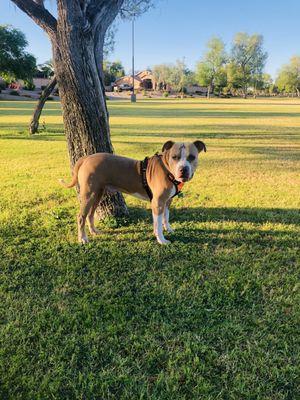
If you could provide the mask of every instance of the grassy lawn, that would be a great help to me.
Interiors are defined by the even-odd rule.
[[[206,154],[201,153],[200,166],[192,182],[184,187],[185,196],[175,200],[170,221],[176,233],[167,236],[173,243],[169,246],[159,246],[153,238],[149,205],[130,197],[125,198],[131,211],[128,221],[118,226],[98,223],[103,233],[86,246],[76,244],[76,224],[77,202],[75,192],[61,187],[57,179],[71,177],[59,103],[48,102],[41,119],[43,131],[34,137],[29,137],[26,130],[34,102],[0,102],[0,400],[69,399],[129,399],[178,399],[293,400],[299,398],[300,356],[299,313],[300,153],[300,100],[271,99],[177,100],[142,100],[135,104],[120,101],[109,101],[113,145],[117,153],[140,159],[157,151],[167,139],[203,140],[209,149]]]

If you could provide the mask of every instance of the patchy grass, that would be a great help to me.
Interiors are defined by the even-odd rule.
[[[278,99],[168,100],[142,100],[135,104],[119,101],[109,101],[113,141],[117,153],[141,159],[160,149],[163,142],[169,139],[204,139],[209,151],[201,157],[200,167],[192,182],[184,189],[186,197],[175,200],[171,220],[176,233],[169,235],[173,245],[160,247],[152,236],[149,206],[133,198],[126,197],[131,212],[127,225],[113,228],[101,224],[102,234],[85,247],[76,244],[76,222],[77,203],[75,193],[57,185],[57,178],[70,176],[59,103],[48,103],[41,119],[45,129],[38,135],[30,138],[25,130],[34,104],[30,102],[0,102],[0,232],[0,321],[0,399],[160,399],[226,399],[295,400],[299,395],[299,286],[300,124],[299,101]]]

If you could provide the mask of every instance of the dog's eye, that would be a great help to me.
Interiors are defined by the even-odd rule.
[[[176,155],[173,155],[172,158],[173,160],[177,160],[180,158]]]
[[[195,156],[191,154],[188,156],[188,161],[194,161],[195,160]]]

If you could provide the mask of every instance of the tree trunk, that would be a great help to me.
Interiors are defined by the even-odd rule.
[[[58,83],[62,107],[64,124],[69,154],[72,168],[80,157],[98,152],[114,152],[110,140],[109,119],[105,97],[104,87],[100,70],[99,44],[104,42],[104,32],[100,32],[95,44],[94,34],[89,31],[85,31],[80,23],[76,21],[76,14],[72,15],[72,10],[67,11],[60,9],[56,36],[52,38],[54,68]],[[110,215],[123,216],[128,214],[123,196],[119,193],[112,194],[106,193],[98,208],[100,219]]]
[[[54,64],[54,69],[58,84],[60,93],[65,131],[70,159],[72,168],[79,157],[99,152],[113,152],[110,140],[109,125],[101,67],[105,33],[122,7],[124,0],[91,0],[87,1],[57,0],[57,19],[45,8],[43,0],[12,0],[17,6],[34,20],[48,35],[51,40]],[[100,213],[101,217],[109,215],[121,216],[127,214],[127,210],[122,194],[106,194],[100,205]]]
[[[208,85],[207,90],[207,99],[211,98],[210,97],[210,85]]]
[[[34,112],[29,126],[29,130],[30,134],[34,134],[38,131],[39,123],[40,116],[46,101],[54,89],[57,83],[57,81],[56,76],[54,76],[46,87],[42,92]]]

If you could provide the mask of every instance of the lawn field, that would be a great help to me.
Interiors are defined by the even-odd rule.
[[[59,178],[69,179],[70,171],[59,103],[48,102],[41,118],[41,132],[32,138],[27,135],[27,127],[34,103],[0,101],[0,400],[68,399],[95,400],[117,399],[198,400],[297,400],[300,395],[300,286],[299,281],[300,245],[300,100],[292,99],[184,99],[145,99],[133,104],[126,101],[109,101],[112,140],[116,153],[140,159],[159,151],[166,140],[204,140],[208,153],[201,153],[199,168],[192,181],[184,187],[184,197],[173,201],[170,220],[175,233],[166,236],[173,244],[160,247],[152,236],[150,205],[131,197],[125,197],[131,213],[127,221],[98,223],[102,234],[84,247],[76,243],[76,216],[78,204],[74,190],[66,190],[57,183]]]

